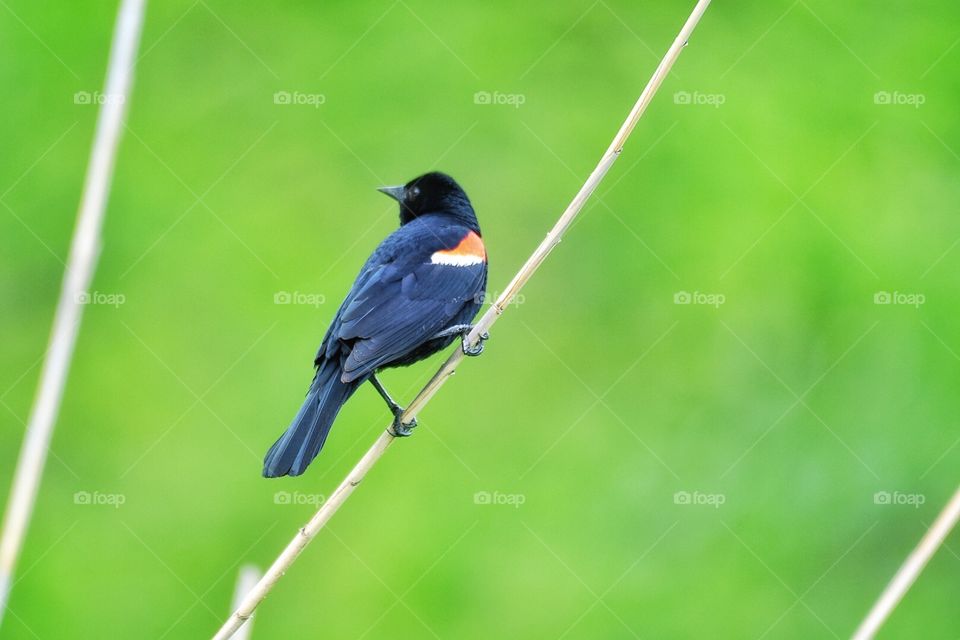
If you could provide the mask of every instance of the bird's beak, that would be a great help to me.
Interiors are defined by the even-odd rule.
[[[405,189],[406,188],[402,185],[398,186],[386,186],[376,189],[381,192],[398,201],[402,201]]]

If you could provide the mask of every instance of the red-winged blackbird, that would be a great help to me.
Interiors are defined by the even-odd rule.
[[[400,227],[380,244],[362,268],[321,343],[314,362],[316,372],[305,401],[290,426],[265,455],[263,476],[301,475],[322,448],[339,410],[359,386],[369,379],[386,402],[394,416],[393,434],[408,435],[415,422],[404,424],[400,421],[402,409],[392,400],[375,375],[384,368],[409,365],[440,351],[471,330],[469,324],[481,305],[487,277],[487,258],[475,212],[464,190],[449,176],[433,171],[404,185],[379,189],[400,203]],[[463,340],[462,347],[467,355],[477,355],[482,349],[482,344],[470,349]]]

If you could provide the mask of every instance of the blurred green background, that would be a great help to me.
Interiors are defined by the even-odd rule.
[[[567,237],[495,328],[484,357],[467,363],[422,415],[416,436],[396,445],[260,608],[252,638],[832,638],[850,633],[957,485],[958,445],[960,202],[960,5],[944,1],[910,3],[797,1],[712,6],[616,165]],[[248,4],[187,0],[149,5],[126,134],[120,147],[92,303],[84,318],[56,435],[1,638],[197,638],[211,635],[227,614],[240,562],[266,566],[384,428],[388,417],[372,388],[360,391],[343,412],[323,453],[303,477],[269,482],[260,477],[260,457],[294,415],[309,382],[314,349],[364,258],[397,224],[395,207],[373,189],[437,168],[460,179],[476,205],[491,258],[490,291],[498,292],[545,234],[596,162],[693,5],[689,2],[461,3],[424,1]],[[0,333],[0,491],[6,496],[39,374],[88,158],[117,3],[3,1],[0,5],[0,81],[6,89],[0,165]],[[892,617],[883,638],[958,638],[960,539],[954,534]],[[436,370],[440,358],[385,375],[386,385],[405,401]]]

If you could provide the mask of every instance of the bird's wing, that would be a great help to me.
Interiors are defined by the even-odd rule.
[[[401,253],[391,260],[370,264],[361,274],[340,311],[328,338],[337,338],[326,342],[350,342],[351,351],[344,361],[342,379],[348,381],[359,379],[411,351],[451,324],[467,304],[471,304],[484,286],[487,262],[454,253],[464,236],[477,243],[480,238],[463,229],[458,231],[453,239],[434,236],[427,241],[421,238],[415,255]]]

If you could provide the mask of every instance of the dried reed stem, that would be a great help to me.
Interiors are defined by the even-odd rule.
[[[107,77],[78,216],[38,390],[33,404],[8,501],[0,544],[0,622],[6,609],[15,568],[34,506],[72,358],[84,306],[84,298],[92,280],[100,250],[100,234],[106,208],[116,153],[131,85],[145,8],[145,0],[123,0],[117,18],[109,60]]]
[[[853,640],[868,640],[872,639],[912,585],[928,562],[960,519],[960,487],[956,492],[930,528],[900,568],[853,636]]]

